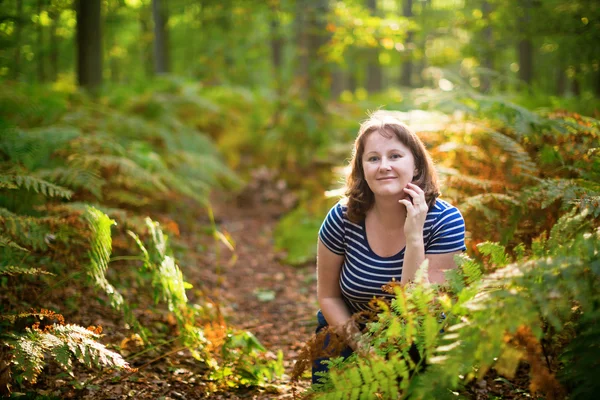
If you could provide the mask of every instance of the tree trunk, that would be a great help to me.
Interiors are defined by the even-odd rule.
[[[77,0],[77,69],[79,85],[89,90],[94,91],[102,85],[102,64],[103,58],[102,54],[101,13],[101,0]]]
[[[574,96],[579,97],[581,93],[581,88],[579,79],[580,77],[580,68],[576,65],[575,68],[574,74],[571,81],[573,94]]]
[[[567,76],[565,70],[564,65],[561,61],[558,65],[558,71],[556,79],[556,92],[558,96],[564,96],[567,88]]]
[[[37,13],[39,17],[37,24],[37,51],[36,55],[38,78],[39,82],[45,82],[46,80],[45,62],[44,58],[45,54],[43,33],[43,26],[41,22],[41,14],[43,10],[44,0],[37,0]]]
[[[483,60],[483,66],[486,70],[481,76],[481,85],[480,87],[482,92],[489,92],[491,88],[491,74],[494,68],[494,63],[493,52],[494,46],[493,39],[492,24],[490,16],[492,9],[488,0],[483,0],[482,7],[483,18],[486,23],[486,27],[484,30],[483,35],[485,39],[485,48]]]
[[[329,9],[328,0],[313,0],[311,5],[308,36],[307,41],[308,46],[309,80],[308,84],[309,90],[309,100],[316,106],[316,110],[323,111],[325,102],[329,95],[330,84],[329,80],[331,79],[328,63],[324,57],[320,50],[329,40],[329,36],[326,32],[326,19]]]
[[[140,44],[141,48],[141,60],[146,78],[151,78],[154,74],[153,50],[152,50],[153,42],[146,38],[151,38],[152,36],[151,17],[152,19],[151,10],[146,6],[142,6],[140,10],[139,17],[141,36]]]
[[[155,74],[164,74],[170,72],[169,59],[168,32],[167,28],[168,14],[164,3],[160,0],[152,0],[152,8],[154,23],[154,58]]]
[[[338,66],[333,68],[331,76],[331,94],[332,98],[337,99],[346,88],[345,83],[345,78],[344,71]]]
[[[15,26],[15,47],[14,62],[13,77],[15,80],[18,79],[20,73],[21,51],[21,41],[22,31],[24,23],[23,8],[23,0],[16,0],[16,16],[17,18]]]
[[[594,90],[595,96],[598,98],[600,98],[600,71],[599,69],[596,73],[596,80]]]
[[[414,31],[408,31],[405,43],[405,56],[402,64],[401,81],[401,86],[412,87],[412,83],[413,63],[412,58]],[[412,0],[404,0],[403,7],[403,15],[408,18],[412,18],[413,16],[412,8],[413,2]]]
[[[306,0],[297,0],[296,5],[296,54],[297,61],[296,63],[295,74],[296,80],[302,88],[306,88],[308,81],[309,68],[308,47],[308,37],[307,33],[308,29],[307,16],[307,9],[310,3]]]
[[[276,82],[276,86],[279,88],[281,84],[282,56],[283,42],[279,17],[279,6],[271,4],[271,11],[270,28],[271,34],[271,54],[273,70],[274,74],[273,75]]]
[[[367,78],[366,87],[368,92],[378,92],[382,90],[382,70],[379,61],[379,49],[380,48],[376,47],[367,52]],[[377,0],[368,0],[367,5],[372,15],[377,15]]]
[[[52,81],[56,81],[58,77],[59,69],[59,50],[57,33],[58,19],[59,15],[56,10],[52,10],[48,13],[51,20],[50,32],[49,36],[50,44],[50,78]]]
[[[531,14],[532,0],[523,0],[523,15],[520,19],[520,30],[521,38],[518,45],[519,65],[519,78],[527,84],[529,88],[533,77],[533,46],[529,27],[531,20]]]

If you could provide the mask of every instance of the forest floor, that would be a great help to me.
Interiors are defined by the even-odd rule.
[[[171,241],[173,248],[179,247],[179,263],[186,281],[195,288],[188,290],[189,302],[201,304],[207,300],[218,307],[228,327],[253,333],[267,350],[267,356],[275,359],[278,351],[283,351],[285,372],[281,378],[264,388],[244,389],[234,388],[214,392],[210,382],[201,380],[207,368],[183,348],[178,349],[171,343],[145,353],[138,336],[123,327],[121,314],[97,303],[97,293],[93,291],[79,293],[80,288],[64,287],[62,293],[53,290],[48,302],[50,309],[74,295],[83,306],[73,306],[65,315],[66,321],[86,326],[101,325],[104,330],[101,342],[117,349],[133,367],[140,368],[136,373],[95,377],[87,371],[77,371],[76,380],[83,383],[82,389],[73,389],[68,383],[72,378],[61,374],[56,365],[48,366],[48,374],[42,374],[34,392],[46,399],[64,398],[91,399],[150,399],[154,400],[185,399],[292,399],[294,395],[290,377],[295,358],[316,327],[316,280],[314,263],[300,267],[292,267],[282,262],[284,255],[273,248],[273,232],[277,221],[286,210],[279,202],[261,204],[261,199],[245,198],[221,193],[215,195],[212,202],[214,217],[219,230],[230,238],[234,245],[233,251],[207,234],[205,227],[210,226],[210,221],[203,215],[200,220],[180,221],[180,236]],[[139,322],[168,339],[176,335],[176,322],[165,313],[157,312],[151,304],[138,304],[135,312]],[[145,289],[130,281],[127,285],[129,298]],[[309,377],[294,385],[299,394],[310,385]],[[51,380],[45,376],[59,376]],[[126,281],[126,273],[121,278]]]

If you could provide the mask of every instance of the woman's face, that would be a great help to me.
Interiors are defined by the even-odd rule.
[[[409,148],[405,145],[393,134],[389,139],[377,132],[372,132],[366,137],[362,159],[362,163],[365,179],[369,187],[375,195],[375,198],[392,196],[399,199],[407,196],[403,190],[412,180],[415,174],[415,162],[414,157]]]

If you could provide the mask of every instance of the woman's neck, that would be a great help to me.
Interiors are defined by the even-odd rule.
[[[378,198],[370,211],[380,224],[387,229],[394,229],[403,228],[406,217],[406,207],[397,201],[399,200],[393,197],[388,198]]]

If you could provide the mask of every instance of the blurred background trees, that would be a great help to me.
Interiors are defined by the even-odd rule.
[[[59,0],[3,0],[0,18],[1,62],[0,76],[4,79],[45,82],[79,83],[83,86],[100,85],[99,78],[115,83],[130,83],[157,74],[170,73],[195,79],[207,84],[241,84],[252,87],[286,87],[296,85],[314,99],[315,94],[335,97],[346,91],[353,93],[358,89],[376,92],[392,87],[418,87],[435,83],[427,73],[430,67],[452,68],[466,78],[472,86],[486,92],[526,89],[549,95],[600,96],[600,12],[594,0],[525,0],[318,0],[223,1],[205,0],[107,0],[81,1]]]

